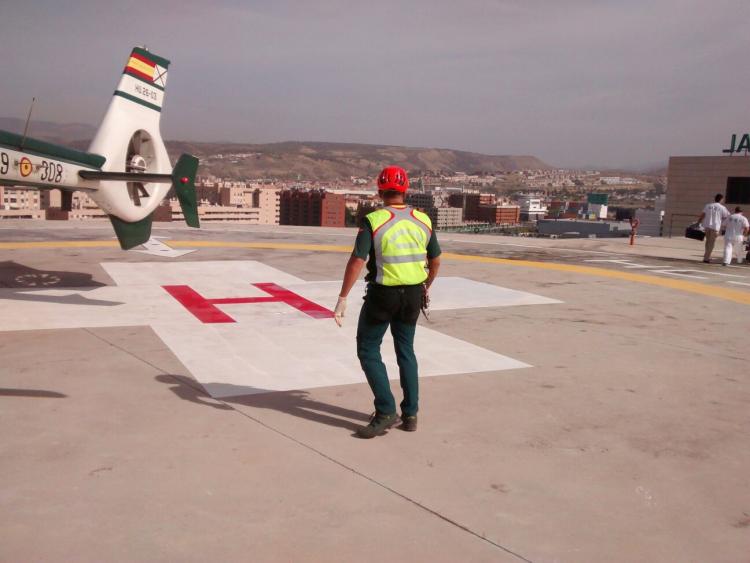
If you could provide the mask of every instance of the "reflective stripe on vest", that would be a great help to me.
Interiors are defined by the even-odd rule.
[[[390,286],[403,285],[417,285],[424,282],[427,277],[425,263],[427,255],[426,248],[432,233],[430,220],[427,215],[407,207],[403,209],[388,207],[370,213],[366,217],[372,228],[377,271],[375,280],[378,284]]]

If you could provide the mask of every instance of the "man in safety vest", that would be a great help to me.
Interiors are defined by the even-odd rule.
[[[335,322],[341,327],[346,307],[347,297],[367,260],[367,290],[359,318],[357,333],[357,354],[375,398],[375,413],[369,424],[358,429],[357,434],[363,438],[372,438],[383,433],[398,422],[396,406],[380,351],[382,339],[389,326],[393,337],[404,398],[400,405],[402,428],[407,431],[415,431],[417,427],[418,395],[418,366],[413,347],[417,319],[430,286],[438,273],[441,251],[429,217],[425,214],[405,205],[404,197],[408,187],[408,178],[404,169],[393,165],[383,169],[378,178],[378,192],[384,203],[384,207],[370,213],[365,218],[356,240],[353,252],[347,264],[340,294],[334,313]]]

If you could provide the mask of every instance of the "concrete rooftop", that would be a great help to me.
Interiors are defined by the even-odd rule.
[[[701,264],[702,243],[683,239],[640,239],[630,248],[626,239],[555,240],[438,234],[445,254],[430,323],[420,319],[418,355],[422,364],[420,427],[414,434],[394,429],[374,440],[359,440],[352,433],[372,412],[370,390],[356,366],[354,337],[358,299],[351,298],[345,329],[334,328],[332,319],[311,319],[282,303],[219,305],[235,323],[204,326],[161,289],[167,284],[188,284],[207,298],[246,296],[258,280],[286,285],[323,307],[332,309],[354,230],[209,224],[199,231],[158,223],[153,233],[169,248],[194,252],[173,257],[119,250],[107,225],[3,221],[0,232],[0,561],[198,561],[209,560],[298,561],[747,561],[750,556],[750,378],[750,265],[721,267],[717,243],[716,264]]]

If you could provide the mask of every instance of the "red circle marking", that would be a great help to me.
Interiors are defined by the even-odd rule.
[[[23,157],[20,162],[20,166],[19,167],[21,176],[26,177],[30,175],[33,169],[33,166],[31,162],[27,157]]]

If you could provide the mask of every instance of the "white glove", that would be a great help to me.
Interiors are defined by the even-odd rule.
[[[341,327],[343,323],[343,319],[345,315],[345,312],[347,304],[347,298],[339,296],[334,311],[334,319],[338,326]]]

